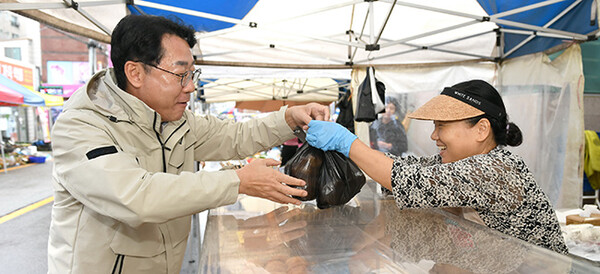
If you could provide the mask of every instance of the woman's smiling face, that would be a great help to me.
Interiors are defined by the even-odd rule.
[[[482,153],[480,145],[481,144],[478,140],[477,127],[470,124],[465,120],[461,120],[457,121],[434,121],[435,128],[430,137],[436,142],[436,144],[440,150],[440,155],[442,158],[442,163],[448,163],[453,162],[475,155]]]

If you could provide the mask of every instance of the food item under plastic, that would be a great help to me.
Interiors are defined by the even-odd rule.
[[[322,151],[307,144],[309,143],[304,143],[294,156],[287,162],[284,168],[284,173],[293,177],[304,180],[307,184],[303,187],[296,187],[305,190],[309,193],[304,197],[293,197],[302,201],[307,201],[315,199],[318,191],[320,171],[324,156]]]

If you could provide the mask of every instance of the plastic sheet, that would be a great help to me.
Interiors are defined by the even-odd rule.
[[[547,195],[555,208],[581,208],[583,157],[583,88],[584,84],[580,46],[574,43],[559,56],[552,61],[545,53],[532,54],[508,60],[499,65],[480,63],[466,64],[457,64],[450,67],[444,66],[432,66],[397,68],[378,68],[375,76],[386,84],[386,94],[397,97],[404,93],[402,106],[409,113],[440,93],[443,88],[466,80],[479,79],[492,83],[499,91],[503,98],[510,120],[519,126],[523,134],[523,144],[517,147],[506,147],[523,158],[537,182]],[[407,128],[408,145],[408,154],[420,156],[433,155],[439,152],[435,144],[430,137],[434,124],[430,121],[411,120]],[[356,133],[365,143],[369,143],[369,123],[356,123]],[[365,70],[353,70],[352,85],[356,89],[365,75]]]
[[[250,196],[242,197],[236,204],[210,210],[201,254],[199,273],[596,273],[598,269],[593,264],[553,252],[464,219],[439,209],[412,209],[400,210],[391,199],[381,200],[375,190],[378,185],[368,181],[355,199],[355,206],[346,205],[317,210],[315,205],[306,202],[299,206],[286,206]]]

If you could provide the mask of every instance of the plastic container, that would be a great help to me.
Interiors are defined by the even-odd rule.
[[[29,159],[29,163],[45,163],[46,159],[46,157],[41,157],[31,156],[27,159]]]

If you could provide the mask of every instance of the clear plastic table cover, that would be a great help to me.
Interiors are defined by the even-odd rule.
[[[262,199],[246,196],[240,198],[235,204],[211,210],[208,216],[201,254],[199,273],[600,273],[600,268],[585,261],[559,254],[512,237],[438,209],[410,209],[400,210],[391,198],[384,198],[375,191],[377,185],[373,182],[368,182],[354,199],[346,205],[319,210],[313,202],[305,202],[300,206],[278,204]]]

